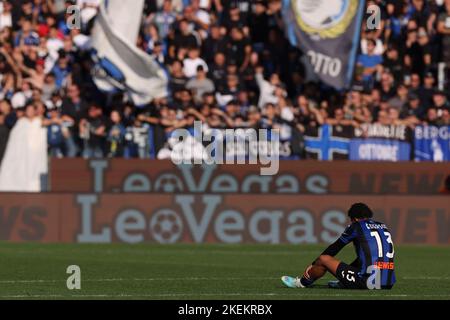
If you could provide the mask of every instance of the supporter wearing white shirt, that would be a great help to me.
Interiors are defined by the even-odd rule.
[[[192,0],[191,3],[191,7],[195,15],[199,22],[200,22],[206,26],[209,26],[211,22],[211,19],[210,14],[201,7],[201,4],[199,0]]]
[[[192,78],[196,76],[197,72],[197,68],[201,65],[206,73],[210,71],[209,70],[208,66],[205,61],[201,58],[200,57],[200,51],[198,48],[194,48],[189,50],[188,54],[188,58],[184,59],[183,63],[184,65],[184,70],[183,68],[184,73],[187,78]]]
[[[12,8],[10,3],[8,2],[0,2],[0,30],[2,30],[6,27],[12,27],[12,19],[11,10]]]
[[[182,12],[184,8],[183,0],[171,0],[171,2],[173,10],[177,12],[178,13],[182,13]],[[156,0],[157,2],[157,6],[160,10],[162,8],[165,0]]]
[[[374,52],[375,55],[381,55],[381,57],[384,53],[384,46],[382,40],[378,39],[374,39],[376,42],[376,44]],[[367,39],[362,39],[361,42],[361,49],[363,54],[367,54],[368,53],[367,44]]]
[[[58,37],[58,30],[55,28],[51,28],[49,33],[49,37],[47,41],[46,42],[47,49],[49,53],[53,55],[57,55],[59,50],[64,48],[64,44],[62,40]]]
[[[212,2],[210,1],[212,0],[200,0],[199,3],[199,7],[202,9],[206,10],[210,10]]]
[[[281,88],[281,82],[279,78],[278,74],[274,73],[270,78],[270,82],[265,79],[263,74],[264,70],[262,67],[257,67],[255,75],[255,79],[260,90],[260,96],[258,104],[259,107],[262,108],[268,104],[272,104],[276,105],[279,101],[278,95],[280,91],[284,91]]]
[[[82,8],[85,7],[91,7],[98,8],[100,6],[101,2],[101,0],[78,0],[76,4]]]

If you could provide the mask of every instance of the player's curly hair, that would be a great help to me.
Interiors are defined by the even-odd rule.
[[[364,219],[371,218],[373,217],[373,213],[372,211],[366,204],[362,203],[356,203],[352,205],[348,211],[348,216],[352,219]]]

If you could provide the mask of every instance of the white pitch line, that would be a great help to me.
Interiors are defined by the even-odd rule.
[[[129,255],[146,255],[155,256],[176,254],[180,255],[186,255],[209,254],[220,255],[253,256],[265,256],[269,255],[277,256],[307,255],[313,255],[318,253],[318,251],[306,250],[295,250],[291,251],[287,250],[281,251],[277,251],[273,252],[260,250],[250,251],[246,251],[238,252],[240,251],[218,250],[200,250],[202,249],[194,250],[190,249],[186,250],[178,250],[180,249],[163,251],[157,249],[153,251],[151,247],[147,250],[139,250],[127,251],[118,249],[117,251],[107,250],[103,251],[102,254],[110,255],[123,252]],[[21,250],[12,251],[16,254],[30,255],[40,255],[44,253],[55,254],[56,251],[54,251],[47,249],[40,249],[33,252]],[[87,253],[97,253],[97,251],[87,251]]]
[[[64,280],[4,280],[0,281],[1,284],[12,284],[29,283],[52,283],[61,282]]]
[[[279,278],[269,277],[226,277],[228,278],[220,277],[176,277],[174,278],[116,278],[94,279],[83,279],[83,282],[135,282],[139,281],[143,282],[160,281],[231,281],[254,280],[279,280]],[[42,279],[38,280],[0,280],[0,284],[4,284],[37,283],[52,283],[65,282],[67,279],[54,280],[56,279],[49,279],[47,280]],[[450,280],[450,277],[402,277],[399,279],[406,280]]]
[[[200,293],[196,294],[190,293],[170,293],[166,294],[125,294],[119,294],[115,295],[107,294],[69,295],[10,295],[0,296],[0,299],[9,299],[32,298],[134,298],[143,297],[147,298],[166,297],[168,298],[173,297],[180,297],[201,296],[205,297],[220,296],[236,297],[237,296],[258,296],[263,297],[286,296],[295,297],[295,294],[279,293]],[[307,297],[344,297],[348,298],[357,297],[391,297],[396,298],[419,297],[450,297],[450,295],[443,295],[435,294],[431,295],[409,294],[342,294],[316,294],[308,293]],[[300,298],[303,296],[299,295],[296,297]]]
[[[211,281],[220,280],[224,281],[243,280],[274,280],[278,278],[266,277],[233,277],[229,278],[217,277],[184,277],[182,278],[123,278],[89,279],[83,279],[83,282],[113,282],[136,281]],[[65,282],[67,279],[56,280],[50,279],[48,280],[0,280],[0,284],[5,284],[28,283],[50,283]]]
[[[418,277],[411,277],[407,276],[405,277],[401,277],[401,279],[410,280],[449,280],[450,278],[450,277],[446,276],[442,277],[435,276],[425,277],[422,276]]]
[[[217,277],[185,277],[183,278],[142,278],[124,279],[120,278],[114,279],[98,279],[86,280],[93,282],[98,282],[131,281],[210,281],[208,280],[214,281],[218,281],[223,280],[227,281],[240,280],[274,280],[278,278],[270,277],[233,277],[229,278]]]

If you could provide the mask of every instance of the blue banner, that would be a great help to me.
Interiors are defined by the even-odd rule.
[[[350,160],[361,161],[390,161],[394,162],[401,161],[410,161],[411,148],[410,144],[407,142],[397,140],[383,139],[369,138],[367,139],[352,139],[350,143]]]
[[[436,126],[418,126],[415,130],[415,137],[414,141],[415,147],[415,161],[430,161],[435,162],[450,161],[450,126],[434,127]]]
[[[324,82],[338,89],[349,87],[353,76],[356,55],[358,50],[361,26],[365,5],[365,0],[283,0],[283,14],[287,36],[293,46],[299,47],[309,59],[317,76]]]

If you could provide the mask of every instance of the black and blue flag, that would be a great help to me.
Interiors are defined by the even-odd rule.
[[[299,47],[308,56],[314,71],[323,82],[337,89],[348,88],[351,84],[355,63],[356,56],[360,42],[361,23],[364,15],[365,1],[355,0],[283,0],[283,16],[285,23],[287,36],[293,46]]]

